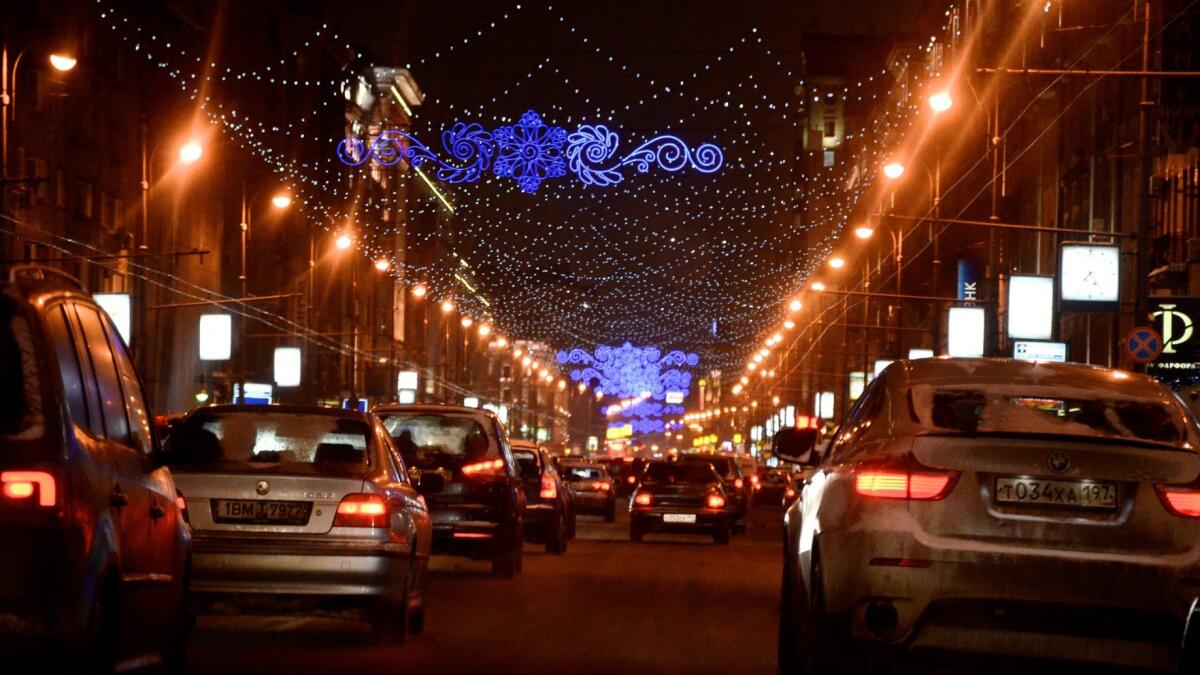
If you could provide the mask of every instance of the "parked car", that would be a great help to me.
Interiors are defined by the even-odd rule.
[[[170,433],[166,455],[188,507],[186,514],[193,532],[192,611],[204,614],[233,603],[239,611],[283,613],[282,609],[303,611],[356,609],[364,612],[380,641],[403,643],[409,631],[420,633],[424,624],[432,530],[426,506],[410,482],[398,452],[376,416],[349,410],[295,406],[226,405],[205,407],[192,412]]]
[[[1142,375],[1082,365],[993,359],[926,359],[892,363],[865,391],[846,416],[798,501],[787,510],[779,649],[781,670],[788,672],[837,672],[856,667],[883,673],[906,652],[992,654],[1067,662],[1062,672],[1078,672],[1088,667],[1176,669],[1185,619],[1200,586],[1200,429],[1180,401],[1160,384]],[[803,460],[813,439],[798,436],[777,445],[776,456]]]
[[[681,462],[704,462],[712,465],[722,480],[724,489],[733,515],[732,530],[736,535],[745,531],[746,523],[746,515],[752,496],[753,490],[751,484],[743,475],[740,467],[735,459],[727,455],[699,454],[684,454],[677,459]]]
[[[186,632],[184,605],[190,542],[171,473],[165,468],[142,385],[126,347],[109,318],[72,277],[52,268],[23,266],[11,269],[0,287],[0,547],[0,639],[5,645],[5,662],[15,669],[25,660],[38,672],[111,672],[121,663],[163,663],[169,671],[181,669]]]
[[[754,499],[756,503],[768,504],[773,506],[781,504],[786,507],[797,494],[791,471],[785,468],[769,468],[763,467],[758,469],[759,488],[755,493]]]
[[[512,440],[512,452],[524,484],[526,505],[524,514],[526,539],[543,543],[547,553],[562,554],[566,552],[573,529],[574,511],[572,498],[548,454],[535,443],[521,440]]]
[[[616,500],[617,494],[614,481],[603,464],[583,461],[566,459],[560,463],[560,475],[565,479],[567,487],[574,496],[577,514],[603,515],[605,522],[614,522],[616,517]]]
[[[483,409],[444,405],[388,404],[375,409],[394,440],[420,492],[428,503],[432,519],[434,552],[490,559],[494,575],[510,578],[521,571],[524,531],[525,491],[503,426],[495,414]]]
[[[630,540],[640,543],[646,534],[663,532],[710,534],[717,544],[729,544],[734,513],[730,509],[723,487],[723,481],[710,464],[702,462],[678,462],[656,461],[648,465],[630,503]]]

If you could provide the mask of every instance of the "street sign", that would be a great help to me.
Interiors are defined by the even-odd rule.
[[[1020,360],[1061,362],[1067,362],[1067,344],[1060,342],[1014,341],[1014,350],[1013,357]]]
[[[1126,350],[1132,360],[1137,363],[1148,363],[1157,359],[1163,350],[1163,340],[1158,331],[1149,327],[1139,327],[1131,331],[1127,336],[1124,342]]]

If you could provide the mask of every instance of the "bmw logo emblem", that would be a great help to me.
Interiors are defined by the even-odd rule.
[[[270,485],[268,481],[264,480],[259,480],[256,484],[255,489],[258,495],[266,495],[270,490]]]
[[[1061,474],[1067,472],[1071,467],[1071,463],[1068,457],[1061,453],[1055,453],[1050,455],[1047,461],[1048,466],[1053,472]]]

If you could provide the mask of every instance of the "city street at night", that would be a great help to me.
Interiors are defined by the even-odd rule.
[[[26,0],[0,3],[0,674],[516,673],[867,675],[1200,675],[1200,14],[1199,0],[283,0]]]

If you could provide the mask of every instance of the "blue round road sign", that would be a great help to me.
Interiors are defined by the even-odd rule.
[[[1131,359],[1138,363],[1148,363],[1154,361],[1161,354],[1163,345],[1161,336],[1155,329],[1148,327],[1140,327],[1130,331],[1125,340],[1125,347]]]

